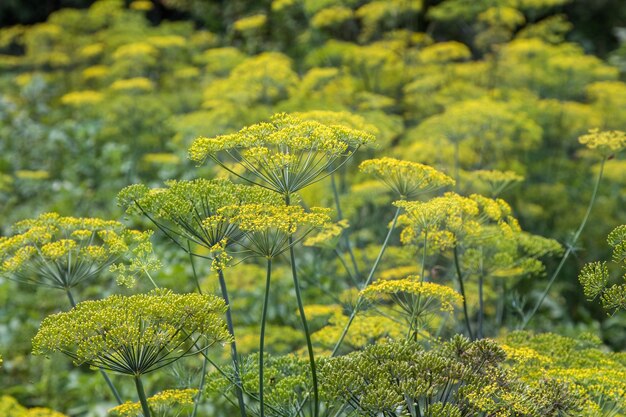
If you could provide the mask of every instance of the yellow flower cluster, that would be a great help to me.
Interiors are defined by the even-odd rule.
[[[177,411],[178,415],[194,405],[194,399],[198,392],[198,389],[174,389],[160,392],[148,398],[147,399],[148,406],[155,417],[164,417],[173,415],[172,413]],[[121,417],[138,417],[142,415],[142,409],[140,402],[127,402],[109,410],[110,415]]]
[[[155,47],[148,43],[144,42],[137,42],[120,46],[113,54],[113,58],[116,60],[131,59],[135,57],[142,56],[151,56],[155,55],[159,52]]]
[[[581,335],[578,340],[551,333],[533,335],[527,332],[514,332],[504,339],[505,349],[512,363],[512,369],[528,382],[536,381],[542,378],[552,378],[568,385],[575,391],[579,393],[584,404],[583,412],[576,414],[585,417],[594,417],[602,414],[602,410],[613,409],[618,415],[623,414],[626,409],[626,368],[622,354],[607,351],[596,337]]]
[[[315,229],[322,228],[328,225],[330,221],[330,209],[322,208],[312,208],[308,213],[300,206],[272,205],[261,204],[248,204],[237,206],[227,206],[219,210],[218,214],[223,215],[228,223],[236,225],[245,235],[245,239],[241,239],[238,243],[248,250],[258,255],[268,258],[273,258],[289,248],[289,239],[293,243],[298,242]],[[299,236],[294,235],[300,230]]]
[[[60,99],[62,103],[70,106],[74,106],[79,107],[85,105],[92,105],[100,102],[104,99],[104,95],[97,91],[87,90],[82,91],[77,91],[68,93],[64,95]]]
[[[601,131],[598,129],[592,129],[587,134],[580,137],[579,142],[588,148],[593,150],[597,150],[602,156],[606,157],[619,152],[626,148],[626,133],[619,131]]]
[[[404,278],[410,275],[417,276],[420,272],[418,267],[414,265],[404,266],[387,269],[379,273],[378,280],[395,280]]]
[[[267,20],[267,16],[264,14],[258,14],[251,16],[240,19],[233,23],[233,27],[235,31],[244,33],[248,32],[252,32],[260,29],[266,24]]]
[[[311,20],[311,25],[318,29],[331,28],[336,27],[349,20],[354,18],[354,12],[349,8],[341,6],[333,6],[321,10],[314,15]]]
[[[83,70],[82,73],[83,78],[88,79],[97,79],[102,78],[109,74],[110,70],[107,66],[101,65],[94,65]]]
[[[477,194],[465,197],[449,192],[440,197],[435,198],[426,202],[410,201],[398,201],[393,204],[405,209],[405,214],[399,217],[398,223],[405,226],[401,234],[401,241],[405,244],[419,243],[424,237],[430,239],[430,243],[441,249],[445,249],[455,246],[459,240],[468,239],[483,239],[497,232],[511,237],[520,230],[517,220],[511,216],[511,208],[504,200],[488,198]],[[497,225],[498,229],[485,229],[489,225]]]
[[[48,179],[50,176],[49,172],[44,170],[17,170],[15,173],[16,178],[26,180],[32,180],[36,181]]]
[[[46,213],[37,218],[21,221],[14,225],[15,235],[0,238],[0,273],[12,278],[35,284],[64,289],[73,287],[85,280],[97,277],[109,266],[131,264],[140,260],[145,263],[151,257],[152,249],[149,238],[151,234],[128,229],[122,223],[94,218],[85,218],[63,217],[55,213]]]
[[[237,224],[241,230],[248,232],[262,232],[270,230],[289,235],[294,234],[301,227],[309,229],[322,227],[330,222],[330,209],[313,207],[310,212],[306,212],[301,206],[296,206],[257,204],[250,204],[233,207],[228,206],[220,210],[222,213],[227,214],[231,221]]]
[[[361,295],[367,299],[373,300],[377,299],[382,295],[402,293],[406,293],[438,301],[439,302],[441,311],[448,312],[454,312],[454,306],[460,305],[463,301],[463,297],[451,288],[443,285],[427,282],[421,282],[415,277],[410,276],[404,279],[385,281],[377,281],[361,291]]]
[[[487,185],[492,196],[493,195],[497,195],[514,183],[520,182],[524,180],[523,176],[519,175],[512,171],[484,170],[476,170],[469,173],[470,178],[478,180],[478,181]]]
[[[68,417],[64,414],[47,408],[37,407],[28,409],[19,404],[16,399],[8,395],[2,395],[0,398],[0,416],[7,417]]]
[[[112,90],[119,91],[135,90],[144,91],[150,91],[154,89],[152,81],[147,78],[143,77],[135,77],[137,78],[124,79],[118,80],[112,83],[110,87]]]
[[[176,165],[180,164],[181,160],[176,154],[170,153],[146,153],[142,158],[143,161],[150,164],[161,165]]]
[[[47,316],[33,340],[33,353],[38,355],[61,352],[71,357],[77,365],[85,363],[97,367],[128,375],[139,375],[153,371],[192,352],[195,343],[201,338],[210,344],[230,341],[231,336],[222,317],[227,308],[223,299],[212,295],[190,294],[175,294],[167,290],[155,290],[147,294],[140,294],[127,297],[115,295],[102,300],[81,302],[71,311]]]
[[[429,166],[414,162],[394,159],[395,158],[383,157],[385,158],[367,160],[361,163],[359,168],[362,172],[374,175],[384,182],[402,199],[413,198],[421,193],[450,185],[454,185],[455,181],[446,175]]]
[[[525,23],[525,15],[518,10],[512,7],[505,7],[492,7],[484,11],[478,16],[478,20],[492,26],[501,26],[512,30]]]
[[[118,194],[118,204],[126,208],[128,213],[138,213],[146,216],[175,241],[184,240],[179,246],[187,247],[187,242],[202,246],[220,258],[214,266],[224,266],[228,259],[224,251],[227,245],[237,242],[241,236],[241,232],[236,224],[223,212],[226,206],[229,213],[235,214],[240,205],[254,204],[267,205],[284,205],[284,201],[278,194],[259,187],[235,184],[227,180],[215,180],[197,179],[189,181],[168,181],[165,188],[150,189],[144,185],[137,184],[125,188]]]
[[[425,63],[429,63],[440,64],[455,61],[469,59],[471,56],[471,51],[467,46],[459,42],[453,41],[449,41],[447,42],[440,42],[422,49],[420,56],[421,60]]]
[[[212,138],[200,137],[195,140],[189,150],[189,158],[199,164],[203,162],[209,157],[228,169],[227,163],[218,158],[218,153],[225,152],[233,162],[240,164],[273,190],[285,194],[290,194],[328,175],[327,171],[337,159],[350,157],[354,150],[373,141],[374,137],[366,132],[335,124],[328,125],[312,120],[304,120],[296,116],[282,113],[273,116],[270,122],[264,122],[246,127],[236,133]]]
[[[343,231],[349,227],[347,220],[343,219],[336,223],[330,223],[326,225],[316,234],[307,238],[303,243],[304,246],[309,246],[327,248],[333,248],[336,246]]]

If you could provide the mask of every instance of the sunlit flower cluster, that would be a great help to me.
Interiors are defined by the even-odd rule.
[[[86,363],[92,366],[128,375],[139,375],[154,371],[190,354],[195,354],[206,346],[219,342],[229,342],[231,337],[222,318],[226,310],[224,300],[212,295],[190,294],[177,294],[164,290],[155,290],[147,294],[140,294],[126,297],[115,295],[99,301],[84,301],[68,312],[48,316],[42,323],[38,333],[33,340],[33,352],[40,355],[61,352],[71,357],[77,365]]]
[[[258,179],[261,185],[283,194],[291,194],[327,175],[334,162],[349,157],[354,150],[373,141],[373,136],[365,132],[338,125],[329,126],[310,120],[303,120],[291,115],[279,114],[274,116],[270,122],[265,122],[246,127],[237,133],[213,138],[199,138],[195,140],[189,151],[190,158],[197,163],[202,163],[209,157],[224,167],[228,168],[218,155],[223,152],[229,156],[231,161],[239,163]]]
[[[141,271],[158,267],[158,263],[152,253],[150,238],[151,233],[127,229],[124,225],[119,222],[90,218],[63,217],[55,213],[46,213],[37,218],[18,222],[14,227],[16,235],[0,238],[0,273],[11,278],[39,285],[63,289],[67,290],[86,280],[98,277],[110,267],[118,273],[118,282],[131,286],[135,277]]]
[[[595,150],[605,157],[619,152],[626,148],[626,133],[619,131],[601,131],[598,129],[591,129],[588,134],[584,135],[579,138],[580,143],[590,149]]]
[[[361,163],[360,168],[362,172],[376,176],[386,184],[402,199],[411,199],[424,192],[447,186],[454,185],[455,181],[446,175],[429,166],[414,162],[399,160],[392,158],[387,157],[383,158],[367,160]]]
[[[235,225],[246,235],[239,243],[245,248],[261,256],[272,258],[287,250],[290,246],[289,241],[298,242],[315,229],[321,229],[330,224],[330,210],[323,208],[312,208],[308,213],[300,206],[248,204],[237,206],[227,206],[220,210],[219,214],[223,215],[229,222]]]

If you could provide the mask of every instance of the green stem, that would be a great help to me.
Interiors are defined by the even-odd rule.
[[[463,298],[463,306],[465,322],[467,331],[469,336],[472,341],[474,338],[471,327],[469,317],[465,292],[462,273],[461,272],[457,246],[454,246],[454,260],[455,268],[459,282],[459,286],[460,292]]]
[[[208,360],[204,357],[201,373],[201,378],[198,390],[198,392],[195,399],[194,400],[194,406],[193,411],[191,415],[191,417],[196,417],[202,395],[204,384],[205,384],[207,368],[208,364]]]
[[[233,339],[230,345],[231,349],[231,357],[235,372],[236,388],[236,392],[240,409],[240,413],[242,417],[246,417],[245,403],[244,401],[243,392],[241,388],[241,379],[238,356],[232,317],[232,309],[230,305],[227,287],[224,277],[223,271],[220,269],[218,272],[218,278],[222,294],[227,306],[226,316],[227,326],[230,334]]]
[[[291,234],[288,239],[293,282],[294,282],[294,285],[299,312],[305,335],[306,340],[313,386],[314,406],[314,417],[319,417],[319,392],[317,376],[315,359],[310,332],[304,309],[299,280],[297,274],[297,268],[295,256],[293,237]],[[290,206],[290,197],[288,193],[285,197],[286,206]]]
[[[121,405],[123,402],[119,393],[109,377],[103,369],[99,369],[100,374],[101,374],[110,390],[119,405]],[[69,288],[66,288],[66,293],[70,303],[70,304],[73,309],[76,305],[75,300]]]
[[[147,276],[154,287],[155,288],[159,288],[159,287],[153,279],[148,270],[144,268],[143,270],[144,272]]]
[[[419,315],[421,307],[421,295],[419,294],[413,297],[414,301],[412,309],[409,328],[409,332],[407,335],[407,340],[411,338],[411,335],[416,341],[418,330],[417,319]],[[423,247],[421,263],[421,270],[419,278],[420,283],[425,282],[425,271],[427,248],[427,243],[428,233],[426,229],[424,232]],[[415,328],[415,332],[412,334],[414,328]]]
[[[151,417],[151,415],[144,389],[140,377],[140,375],[135,375],[134,380],[135,378],[135,383],[138,395],[141,405],[143,411],[144,417]]]
[[[391,226],[387,234],[380,251],[364,284],[363,288],[366,288],[371,282],[375,272],[382,258],[390,239],[391,235],[395,228],[400,211],[399,206],[396,210]],[[338,341],[333,349],[331,356],[335,356],[347,334],[348,331],[363,301],[363,297],[359,296],[352,312],[342,332]]]
[[[199,294],[203,293],[200,285],[196,270],[192,252],[191,249],[191,245],[189,241],[187,241],[188,252],[192,269],[193,274],[197,289]]]
[[[349,268],[343,256],[340,251],[336,248],[335,248],[334,252],[344,269],[348,275],[348,276],[354,285],[358,285],[358,281],[357,280],[354,276],[352,272]]]
[[[312,376],[314,400],[314,417],[319,417],[319,393],[316,368],[315,360],[312,342],[301,294],[300,285],[298,279],[296,270],[295,255],[293,247],[293,240],[291,236],[289,238],[291,265],[292,267],[292,273],[298,306],[299,312],[304,330],[305,334],[310,365]]]
[[[353,250],[350,241],[348,234],[343,230],[342,236],[350,257],[351,261],[356,277],[360,277],[360,273]],[[343,215],[340,203],[338,189],[336,184],[335,175],[331,174],[330,176],[331,180],[331,185],[333,192],[338,219],[341,220],[343,219]]]
[[[478,323],[477,338],[481,340],[484,336],[483,328],[484,324],[484,287],[484,278],[483,255],[483,249],[481,246],[480,255],[480,271],[478,281],[479,308],[478,317]]]
[[[271,279],[272,262],[272,258],[267,258],[267,265],[266,282],[261,321],[260,341],[259,368],[259,387],[260,409],[260,417],[264,417],[265,413],[264,390],[264,351],[265,335],[267,312]]]
[[[603,174],[607,158],[603,158],[600,168],[586,212],[568,247],[556,269],[552,275],[547,285],[540,298],[530,313],[524,317],[524,319],[520,327],[522,330],[525,328],[536,313],[545,299],[567,259],[571,253],[587,222],[596,199],[599,187]]]

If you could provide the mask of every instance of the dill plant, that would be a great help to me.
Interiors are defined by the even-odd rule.
[[[232,340],[226,324],[221,317],[226,311],[225,301],[213,295],[189,294],[175,294],[167,290],[154,290],[150,293],[127,296],[114,295],[102,300],[81,302],[70,311],[47,316],[33,340],[33,353],[39,355],[60,352],[72,358],[76,365],[87,364],[94,367],[133,377],[144,417],[152,416],[140,376],[153,372],[171,364],[182,358],[203,352],[215,343],[223,343]],[[199,344],[205,345],[200,349]]]
[[[600,159],[600,166],[594,184],[591,196],[584,215],[578,227],[570,241],[567,244],[567,248],[540,297],[531,311],[525,315],[521,328],[523,330],[536,313],[547,296],[560,271],[571,253],[575,251],[575,245],[583,231],[587,223],[596,200],[600,184],[603,178],[605,166],[609,159],[626,149],[626,134],[622,131],[612,130],[602,131],[598,129],[591,129],[587,134],[579,137],[579,142],[584,145],[593,157]]]
[[[443,173],[423,164],[386,157],[378,159],[366,160],[360,164],[360,170],[377,178],[393,191],[396,197],[402,200],[415,198],[424,193],[454,184],[455,181]],[[401,208],[398,206],[384,241],[368,275],[360,288],[366,288],[371,283],[378,266],[384,254],[399,217]],[[359,297],[338,340],[333,349],[333,356],[337,353],[344,339],[364,300]]]
[[[288,250],[293,250],[293,246],[315,229],[325,226],[330,220],[327,209],[313,208],[307,213],[302,207],[285,205],[279,206],[254,204],[231,207],[227,206],[220,210],[220,214],[238,227],[244,235],[245,239],[241,239],[238,243],[248,252],[266,259],[267,265],[265,286],[259,343],[259,386],[260,412],[263,416],[265,412],[264,389],[264,356],[266,323],[269,300],[273,259]]]
[[[279,196],[260,187],[234,184],[226,180],[213,180],[197,179],[189,181],[169,181],[164,188],[149,189],[146,185],[138,184],[127,187],[118,194],[118,203],[127,209],[127,213],[138,213],[147,217],[169,238],[180,248],[191,256],[206,258],[211,261],[212,269],[216,271],[222,295],[227,305],[226,318],[228,327],[233,339],[231,343],[231,357],[237,381],[239,380],[239,363],[228,290],[223,271],[229,259],[226,248],[240,241],[244,234],[237,225],[220,212],[227,207],[232,211],[241,205],[254,203],[259,204],[281,204]],[[241,413],[245,417],[245,404],[241,388],[236,386],[238,400]],[[197,402],[203,390],[205,369],[207,363],[205,358]],[[198,254],[194,247],[200,247],[208,251],[208,255]],[[194,270],[198,292],[202,292]]]
[[[23,220],[14,225],[15,234],[8,237],[0,237],[0,276],[33,285],[63,290],[66,294],[72,308],[76,303],[72,290],[81,285],[85,285],[110,271],[115,273],[119,284],[132,286],[137,276],[144,272],[150,277],[149,272],[157,268],[159,263],[153,255],[149,232],[143,232],[127,229],[121,222],[91,218],[63,217],[55,213],[45,213],[34,219]],[[121,398],[107,374],[101,369],[101,373],[117,401],[121,404]]]
[[[502,199],[493,199],[475,194],[465,197],[452,193],[447,193],[442,196],[424,202],[418,201],[397,201],[395,205],[404,208],[405,212],[400,219],[402,226],[401,241],[406,245],[421,246],[422,279],[424,279],[425,265],[428,251],[452,252],[452,261],[460,292],[463,297],[463,310],[467,334],[472,338],[484,336],[484,294],[483,290],[485,279],[489,277],[498,278],[520,276],[544,272],[540,258],[547,255],[560,252],[560,245],[555,241],[528,234],[522,231],[512,213],[511,207]],[[478,320],[476,332],[472,329],[465,288],[465,281],[471,276],[476,277],[478,282]]]
[[[189,150],[190,159],[200,164],[209,158],[232,174],[252,184],[274,191],[283,197],[286,206],[291,206],[294,193],[330,175],[348,161],[357,149],[374,141],[374,137],[366,132],[335,124],[329,125],[310,120],[304,120],[296,116],[281,113],[273,116],[270,122],[262,122],[245,128],[236,133],[212,138],[201,137],[195,140]],[[314,405],[314,416],[319,416],[319,393],[314,353],[298,280],[293,236],[289,235],[287,240],[290,253],[292,273],[300,317],[305,333],[313,383]],[[229,167],[229,163],[235,163],[244,168],[250,177],[239,173]]]

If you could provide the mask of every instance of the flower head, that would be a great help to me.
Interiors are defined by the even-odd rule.
[[[122,223],[94,218],[85,218],[63,217],[55,213],[45,213],[36,218],[18,222],[14,227],[16,235],[0,238],[0,274],[10,278],[39,285],[63,289],[69,289],[84,281],[97,277],[111,267],[125,271],[117,278],[126,283],[132,282],[135,274],[146,268],[152,269],[157,267],[158,263],[152,254],[150,239],[151,233],[127,229]]]
[[[598,129],[591,129],[587,134],[580,137],[579,142],[587,147],[588,149],[595,150],[605,157],[618,153],[626,148],[626,133],[619,131],[601,131]]]
[[[385,158],[367,160],[361,163],[360,168],[362,172],[374,175],[381,180],[398,195],[402,199],[411,199],[424,192],[450,185],[454,185],[455,181],[446,175],[429,166],[414,162],[394,159],[395,158],[383,157]]]
[[[422,305],[432,302],[437,302],[441,311],[449,312],[453,312],[454,308],[462,303],[463,297],[451,288],[447,286],[429,282],[420,282],[419,278],[415,276],[410,276],[403,279],[393,280],[383,280],[375,282],[364,289],[361,293],[366,299],[373,300],[379,299],[381,296],[390,295],[394,296],[403,293],[422,297],[422,301],[428,301]],[[401,307],[413,308],[400,301],[399,303]]]
[[[244,233],[246,238],[239,242],[243,247],[261,256],[273,258],[289,248],[291,239],[292,244],[301,240],[313,230],[322,228],[330,224],[330,210],[325,208],[312,208],[308,213],[300,206],[249,204],[247,205],[225,207],[219,211],[230,222],[237,225]]]
[[[218,342],[229,342],[230,336],[222,316],[227,309],[224,300],[212,295],[190,294],[175,294],[167,290],[154,290],[150,293],[130,296],[114,295],[102,300],[81,302],[70,311],[47,316],[33,340],[33,352],[38,355],[60,352],[70,356],[77,365],[84,364],[128,375],[140,375],[156,370],[181,358],[198,352],[197,344],[203,339],[209,345]]]
[[[125,188],[118,194],[118,204],[126,208],[128,213],[139,213],[145,215],[181,247],[186,247],[181,240],[191,242],[209,250],[217,245],[230,244],[238,240],[241,234],[237,226],[227,220],[219,211],[224,207],[234,208],[240,205],[254,204],[280,205],[284,204],[280,196],[263,188],[244,185],[238,185],[226,180],[213,180],[198,179],[189,181],[168,181],[165,188],[150,189],[144,185],[133,185]]]
[[[190,159],[201,165],[208,157],[235,174],[227,165],[228,159],[241,165],[255,177],[247,180],[282,194],[291,194],[327,176],[334,163],[349,158],[356,149],[373,141],[373,136],[368,133],[336,124],[328,125],[310,120],[304,120],[295,116],[282,113],[273,116],[270,122],[264,122],[247,127],[236,133],[212,138],[201,137],[195,140],[189,151]],[[220,159],[221,154],[227,155],[226,160]]]
[[[168,415],[175,410],[181,413],[192,408],[194,404],[194,399],[198,391],[197,389],[174,389],[160,392],[148,398],[147,402],[150,409],[156,416],[163,416]],[[122,417],[138,417],[143,415],[140,402],[127,402],[108,410],[112,415]]]

